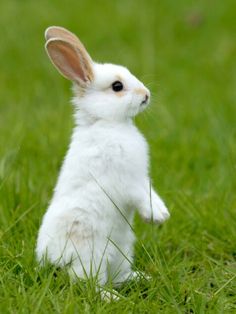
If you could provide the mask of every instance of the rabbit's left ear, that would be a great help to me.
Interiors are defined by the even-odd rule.
[[[53,37],[47,41],[45,47],[50,59],[54,65],[59,71],[66,78],[75,82],[82,87],[86,87],[93,79],[92,60],[86,50],[82,44],[79,40],[73,40],[65,38],[55,38]]]

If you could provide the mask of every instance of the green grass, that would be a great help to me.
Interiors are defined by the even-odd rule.
[[[1,20],[0,69],[0,313],[7,313],[215,313],[236,313],[236,218],[236,46],[235,1],[189,1],[185,0],[139,1],[130,0],[110,1],[56,1],[10,0],[0,2]],[[40,270],[35,260],[34,249],[38,228],[51,196],[62,161],[68,145],[73,124],[71,107],[68,102],[71,95],[69,82],[60,77],[51,65],[44,51],[44,29],[50,25],[62,25],[77,33],[85,43],[95,60],[124,64],[150,87],[153,94],[151,109],[135,120],[149,142],[151,151],[151,171],[154,184],[168,205],[172,215],[170,220],[160,227],[144,224],[138,216],[135,221],[135,230],[138,238],[135,253],[135,266],[151,275],[153,280],[129,283],[119,291],[124,297],[120,301],[107,304],[101,301],[96,293],[92,281],[71,283],[66,273],[58,271],[56,278],[51,267]]]

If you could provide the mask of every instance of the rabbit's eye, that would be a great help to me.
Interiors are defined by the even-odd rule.
[[[116,81],[112,83],[112,87],[113,91],[118,92],[122,90],[123,90],[123,86],[122,82],[118,81]]]

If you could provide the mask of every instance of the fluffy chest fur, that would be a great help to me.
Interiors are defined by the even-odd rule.
[[[148,171],[148,150],[146,140],[132,123],[119,123],[110,125],[103,122],[102,124],[98,123],[89,127],[79,127],[75,129],[70,147],[65,159],[56,189],[57,195],[60,194],[70,193],[84,187],[93,180],[104,189],[111,190],[116,190],[121,193],[125,190],[130,189],[135,181],[146,176]]]

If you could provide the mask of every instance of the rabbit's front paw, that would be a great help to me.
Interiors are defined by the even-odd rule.
[[[157,223],[161,223],[168,219],[170,215],[168,210],[164,203],[158,196],[159,195],[154,194],[151,199],[146,205],[144,209],[145,210],[142,210],[141,214],[145,221]]]

